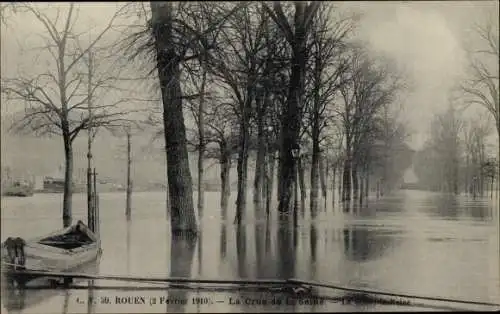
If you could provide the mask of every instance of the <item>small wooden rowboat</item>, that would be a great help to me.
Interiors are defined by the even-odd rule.
[[[79,221],[77,223],[69,227],[51,233],[47,235],[28,240],[20,238],[8,238],[2,245],[2,268],[6,270],[7,276],[21,284],[40,276],[34,276],[26,275],[31,271],[55,272],[66,271],[70,271],[81,266],[97,259],[101,255],[100,240],[83,222]],[[22,272],[27,272],[24,277]]]

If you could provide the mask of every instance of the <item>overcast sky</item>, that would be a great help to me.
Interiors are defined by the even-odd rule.
[[[464,72],[466,59],[463,47],[472,43],[470,30],[474,23],[483,21],[493,13],[498,26],[498,1],[458,1],[426,2],[422,1],[408,2],[361,2],[336,3],[343,10],[361,10],[363,14],[357,35],[368,42],[373,50],[387,55],[395,60],[410,76],[413,88],[404,101],[405,111],[403,117],[415,134],[410,141],[413,148],[419,148],[424,141],[429,121],[433,115],[446,107],[450,88],[454,86]],[[40,24],[31,20],[22,19],[17,15],[9,18],[10,30],[2,26],[1,43],[1,68],[2,76],[11,76],[15,74],[19,65],[28,66],[34,63],[27,54],[22,55],[20,46],[34,46],[38,39],[34,34],[42,31]],[[87,3],[82,6],[79,26],[83,29],[90,24],[94,24],[98,30],[102,23],[106,23],[116,8],[116,3]],[[50,3],[51,7],[68,5],[63,3]]]

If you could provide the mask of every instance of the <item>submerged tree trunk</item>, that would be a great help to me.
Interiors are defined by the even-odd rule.
[[[343,172],[342,193],[342,201],[350,201],[351,199],[351,164],[349,156],[345,159]]]
[[[63,227],[67,227],[71,225],[72,221],[72,204],[73,182],[72,178],[73,172],[73,154],[72,143],[69,135],[65,136],[64,137],[65,165],[65,173],[64,177],[65,181],[64,183],[63,200]]]
[[[87,129],[87,183],[87,214],[88,222],[90,222],[89,215],[93,212],[92,205],[92,126]],[[89,48],[88,57],[89,62],[88,67],[88,73],[87,96],[88,97],[87,104],[88,118],[91,123],[92,119],[92,97],[93,59],[93,55],[91,50]]]
[[[358,166],[354,165],[352,167],[352,186],[353,192],[352,190],[353,199],[355,200],[359,199],[359,179],[358,174],[357,167]]]
[[[246,208],[247,190],[248,161],[248,142],[250,134],[249,133],[249,122],[252,99],[249,96],[242,108],[242,117],[240,122],[239,139],[239,150],[237,166],[238,182],[237,190],[236,213],[234,221],[235,224],[240,224],[244,218],[244,213]],[[247,96],[252,94],[247,90]],[[248,86],[248,90],[252,88]]]
[[[186,131],[182,106],[181,73],[180,65],[183,56],[179,56],[175,50],[173,30],[173,2],[150,2],[157,60],[158,75],[162,94],[164,132],[166,151],[168,181],[171,206],[171,230],[173,234],[185,233],[197,233],[197,222],[193,202],[192,179],[189,167],[188,155],[186,143]]]
[[[265,147],[266,143],[265,139],[264,122],[264,105],[260,96],[256,97],[257,117],[257,139],[258,143],[255,169],[254,184],[254,197],[253,199],[255,207],[256,218],[260,219],[262,214],[262,196],[264,176],[265,158]]]
[[[230,153],[225,146],[226,145],[221,145],[220,149],[221,151],[220,160],[221,174],[220,172],[221,184],[221,197],[220,202],[222,214],[221,215],[223,220],[226,220],[227,216],[227,212],[228,202],[230,195],[230,180],[231,158]]]
[[[200,91],[200,100],[198,110],[198,126],[199,150],[197,168],[198,166],[198,201],[197,205],[198,209],[198,215],[200,222],[203,216],[204,204],[204,158],[206,146],[205,139],[205,124],[204,120],[205,110],[205,92],[206,80],[207,72],[205,68],[205,64],[204,60],[201,61],[203,70]]]
[[[273,151],[269,153],[268,170],[268,177],[269,179],[267,183],[267,187],[266,208],[266,215],[268,219],[270,215],[270,210],[272,202],[272,193],[274,188],[275,168],[276,161],[275,160],[275,152]]]
[[[319,158],[319,171],[321,187],[323,200],[325,201],[327,196],[327,189],[326,182],[327,170],[325,166],[325,160],[324,156],[320,155]]]
[[[192,269],[197,244],[201,246],[201,243],[197,243],[200,237],[189,235],[175,235],[171,237],[170,244],[170,256],[169,261],[170,271],[169,276],[173,278],[193,278]],[[165,302],[165,313],[178,313],[186,311],[186,304],[183,302]],[[188,296],[188,291],[181,289],[171,289],[169,292],[169,297],[173,300],[187,300]]]
[[[343,172],[340,163],[336,165],[336,167],[338,174],[338,181],[337,194],[340,201],[341,201],[343,197],[342,193],[343,189]]]
[[[494,198],[493,197],[493,192],[494,180],[494,176],[491,176],[490,189],[490,199]]]
[[[282,164],[281,157],[281,152],[280,150],[277,154],[278,156],[277,163],[278,161],[277,174],[277,183],[276,198],[278,201],[279,203],[280,198],[281,193],[282,195],[283,186],[283,182],[281,179],[282,175],[281,174],[281,162]]]
[[[360,176],[360,180],[359,187],[360,187],[359,192],[359,203],[362,204],[364,203],[364,195],[365,185],[364,187],[365,181],[365,176],[363,172],[362,172]]]
[[[306,213],[305,212],[306,193],[305,178],[305,170],[303,166],[303,163],[302,158],[299,157],[297,161],[298,165],[298,171],[300,190],[301,199],[300,202],[300,209],[302,214]]]
[[[130,132],[127,132],[127,176],[126,197],[126,217],[129,221],[131,218],[131,202],[132,190],[131,169],[131,136]]]
[[[310,185],[311,190],[310,191],[310,207],[311,215],[315,216],[317,212],[318,208],[318,201],[319,179],[319,150],[320,150],[319,146],[319,142],[313,140],[313,145],[311,159]]]
[[[369,180],[370,178],[368,170],[365,173],[365,191],[364,189],[365,200],[368,200],[369,194]]]
[[[306,44],[306,27],[303,23],[303,13],[304,9],[303,5],[297,2],[296,5],[294,40],[289,40],[292,47],[291,73],[289,83],[287,105],[282,109],[281,130],[281,137],[282,141],[280,156],[280,180],[282,185],[279,202],[278,211],[283,218],[289,219],[293,209],[293,204],[292,200],[296,165],[296,161],[292,154],[292,149],[298,146],[301,118],[301,110],[305,72],[305,64],[307,59]]]
[[[376,182],[376,195],[377,199],[379,199],[381,195],[380,188],[380,180],[379,178]]]
[[[86,172],[87,179],[86,183],[87,187],[87,213],[88,217],[93,212],[92,207],[92,140],[91,133],[90,129],[89,132],[87,142],[87,174]]]
[[[332,205],[333,209],[335,206],[335,202],[336,184],[336,172],[337,168],[336,165],[333,165],[332,168]]]

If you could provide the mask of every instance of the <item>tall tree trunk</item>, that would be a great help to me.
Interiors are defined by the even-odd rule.
[[[491,176],[490,191],[490,199],[494,198],[493,197],[493,190],[494,180],[494,176]]]
[[[273,151],[269,152],[268,173],[269,180],[267,186],[266,208],[266,215],[268,219],[270,215],[270,209],[272,202],[272,193],[274,188],[275,170],[275,163],[276,165],[275,157],[276,153]]]
[[[342,197],[342,201],[350,201],[351,199],[351,163],[350,158],[351,157],[347,156],[344,162],[343,176],[342,189],[343,195]]]
[[[289,219],[293,208],[292,203],[292,199],[296,166],[296,161],[292,154],[292,149],[298,146],[301,118],[301,109],[303,94],[305,75],[305,69],[307,57],[306,44],[306,25],[304,25],[304,5],[296,1],[295,23],[293,40],[289,40],[292,47],[291,70],[287,101],[287,105],[282,109],[281,130],[281,137],[282,141],[280,159],[280,179],[282,186],[282,190],[280,194],[278,210],[280,217]]]
[[[237,192],[236,211],[234,222],[236,224],[240,224],[244,218],[245,211],[246,207],[247,191],[248,160],[248,142],[250,134],[249,125],[250,112],[252,100],[251,86],[248,86],[247,91],[247,99],[243,105],[242,111],[242,117],[240,121],[239,140],[239,150],[237,166],[238,182]]]
[[[336,184],[336,178],[337,174],[336,173],[337,169],[336,165],[333,165],[332,168],[332,208],[336,207],[335,206],[335,202]]]
[[[462,191],[466,193],[468,193],[469,178],[468,177],[468,162],[466,161],[465,169],[464,171],[463,186]]]
[[[278,161],[277,176],[277,183],[276,198],[279,202],[280,198],[281,193],[282,195],[283,187],[283,181],[281,180],[282,176],[281,171],[281,162],[282,164],[281,158],[282,160],[281,153],[281,149],[279,150],[277,154],[278,156],[277,163]]]
[[[261,199],[262,205],[263,211],[265,206],[267,202],[267,187],[269,183],[269,175],[267,170],[269,166],[268,164],[269,162],[269,156],[266,148],[264,151],[264,161],[262,167],[262,173],[263,171],[262,178]]]
[[[221,197],[220,201],[223,221],[227,218],[227,212],[228,202],[230,195],[230,180],[231,158],[230,153],[224,145],[221,149],[221,154],[220,163],[221,171],[220,175],[221,181]]]
[[[325,165],[326,160],[322,154],[320,154],[319,159],[319,172],[321,187],[323,200],[326,200],[327,194],[326,178],[327,172]]]
[[[126,197],[126,217],[129,221],[131,218],[131,202],[132,190],[131,169],[131,160],[132,162],[131,153],[131,133],[127,131],[127,176]]]
[[[320,167],[320,121],[320,90],[322,81],[321,80],[321,73],[323,69],[320,54],[316,54],[314,57],[314,85],[313,94],[312,131],[311,135],[312,143],[311,170],[311,176],[310,206],[311,214],[315,216],[318,209],[318,186],[319,176],[318,172],[321,172]]]
[[[336,165],[336,169],[338,170],[338,181],[337,194],[339,198],[340,202],[343,198],[342,192],[343,190],[343,172],[340,163]]]
[[[359,197],[359,203],[362,204],[364,203],[364,193],[365,185],[364,187],[365,180],[365,176],[363,172],[360,175],[359,188],[360,186]]]
[[[200,91],[200,100],[198,110],[198,126],[199,150],[197,166],[198,170],[198,200],[197,204],[198,210],[198,215],[200,222],[203,216],[204,204],[204,158],[206,146],[205,135],[205,124],[204,120],[205,110],[205,90],[207,73],[204,60],[201,60],[202,72],[202,77]]]
[[[352,177],[352,195],[354,200],[358,200],[359,198],[359,178],[357,162],[355,162],[352,166],[352,171],[351,169]]]
[[[193,204],[192,178],[190,173],[188,155],[186,143],[186,131],[182,106],[181,73],[180,64],[183,56],[179,56],[175,50],[173,30],[173,2],[150,2],[157,60],[158,75],[162,94],[164,133],[166,149],[167,168],[169,189],[171,205],[171,228],[172,234],[186,233],[197,233],[197,227],[196,216]]]
[[[376,182],[376,198],[379,199],[381,195],[380,194],[380,179],[377,179]]]
[[[310,185],[311,188],[310,193],[310,208],[311,214],[315,218],[318,208],[318,200],[319,178],[319,153],[320,149],[318,140],[313,139],[313,143],[311,159]],[[314,129],[313,131],[313,137],[314,135]]]
[[[303,166],[303,162],[301,157],[299,157],[297,161],[298,165],[298,170],[299,180],[301,199],[300,205],[301,213],[304,214],[305,212],[306,192],[305,179],[305,170]]]
[[[88,224],[86,225],[90,225],[91,218],[90,217],[93,212],[92,205],[92,140],[91,131],[89,128],[89,131],[87,141],[87,174],[86,172],[87,178],[86,184],[87,186],[87,212]]]
[[[64,139],[65,163],[65,173],[64,177],[65,181],[64,183],[63,198],[63,227],[67,227],[71,225],[72,221],[72,205],[73,183],[72,177],[73,173],[73,154],[72,143],[69,134],[64,136],[63,141]]]
[[[458,183],[459,185],[458,166],[458,160],[455,160],[453,164],[453,193],[456,195],[460,194],[459,193],[459,188]]]
[[[258,141],[254,181],[254,198],[253,198],[255,209],[255,214],[257,219],[260,219],[262,216],[262,197],[264,173],[265,159],[265,147],[266,143],[265,139],[264,120],[264,107],[263,100],[258,93],[256,98],[257,116],[257,141]]]
[[[365,188],[364,192],[365,196],[365,200],[368,201],[370,186],[369,188],[370,179],[369,170],[369,166],[367,166],[367,168],[365,172]]]
[[[88,222],[90,222],[90,216],[93,211],[92,206],[92,129],[90,126],[87,131],[87,193],[87,210]],[[91,123],[92,119],[92,86],[93,64],[93,55],[91,50],[89,48],[88,55],[89,62],[88,67],[88,82],[87,86],[88,108],[87,106],[88,114],[88,118]]]
[[[166,192],[166,215],[167,219],[170,219],[171,213],[171,205],[169,189],[168,176],[168,171],[166,168],[166,186],[165,190]]]

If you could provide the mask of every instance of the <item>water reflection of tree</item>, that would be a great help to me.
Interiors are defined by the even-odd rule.
[[[170,252],[170,277],[177,277],[190,278],[192,265],[197,242],[197,237],[189,234],[171,235]],[[169,289],[169,299],[178,300],[187,300],[187,290],[183,289]],[[167,304],[167,313],[176,312],[184,312],[185,305],[180,304]],[[181,303],[179,302],[172,302],[175,303]]]
[[[198,277],[203,279],[203,230],[201,227],[198,234],[198,239],[197,244],[198,252],[197,256],[198,264]],[[196,304],[196,313],[200,313],[201,308],[202,304]],[[198,291],[195,296],[198,297],[202,297],[202,295],[200,295]]]
[[[126,260],[126,270],[128,275],[130,275],[130,271],[131,253],[130,255],[131,247],[131,235],[132,231],[131,228],[132,228],[130,219],[127,221],[126,232],[126,251],[127,255]]]
[[[227,255],[227,228],[225,224],[223,223],[221,223],[220,242],[220,252],[221,262],[225,260]]]
[[[289,279],[295,277],[296,250],[297,244],[296,240],[297,238],[295,233],[297,229],[287,224],[281,224],[277,229],[277,270],[276,274],[278,278],[283,279]]]
[[[238,224],[236,227],[236,240],[237,262],[237,270],[239,278],[246,278],[248,273],[247,268],[248,267],[247,262],[247,247],[246,240],[247,242],[246,235],[246,226]]]
[[[256,277],[259,278],[266,279],[271,278],[275,275],[274,268],[272,264],[274,260],[273,255],[271,251],[271,241],[270,226],[267,222],[263,224],[255,224],[255,232],[256,260]]]
[[[63,308],[62,313],[64,314],[68,314],[69,304],[69,298],[70,294],[68,289],[66,289],[65,292],[64,297]]]
[[[493,217],[492,209],[494,209],[488,203],[478,202],[472,202],[474,203],[464,204],[464,212],[466,216],[479,220],[484,221],[490,221]]]
[[[88,283],[88,299],[86,300],[96,300],[95,293],[95,280],[89,280]],[[87,314],[92,314],[96,313],[96,302],[87,302]],[[99,261],[98,259],[95,263],[95,269],[92,271],[95,273],[99,273]]]
[[[356,226],[345,226],[343,230],[344,249],[344,253],[348,260],[358,261],[362,262],[376,259],[382,257],[388,248],[394,245],[395,236],[394,231],[354,227]]]
[[[428,199],[424,204],[426,211],[433,215],[441,217],[447,219],[457,219],[459,215],[459,210],[460,206],[456,196],[451,194],[438,194],[433,197]]]
[[[203,275],[203,232],[202,228],[200,228],[199,233],[197,244],[198,252],[197,258],[198,262],[198,274],[200,277],[200,279]]]
[[[317,252],[318,234],[316,226],[313,224],[310,225],[309,236],[310,243],[311,257],[311,265],[310,267],[312,272],[312,278],[316,277],[315,276],[314,271],[316,267],[315,266],[317,258]]]
[[[96,300],[95,295],[95,281],[93,280],[89,280],[88,283],[88,300]],[[87,302],[87,314],[92,314],[96,313],[96,303],[94,302]]]
[[[429,198],[423,204],[426,212],[434,216],[437,216],[446,219],[459,219],[461,215],[468,217],[485,221],[492,219],[492,205],[487,201],[464,199],[454,195],[446,194],[439,194]]]
[[[256,223],[255,226],[255,230],[254,234],[255,238],[256,256],[256,278],[265,278],[267,274],[266,273],[266,258],[267,254],[265,245],[265,229],[266,229],[265,225]]]
[[[21,313],[26,307],[26,289],[21,289],[8,287],[7,280],[2,273],[2,301],[3,305],[7,311],[7,313]]]

